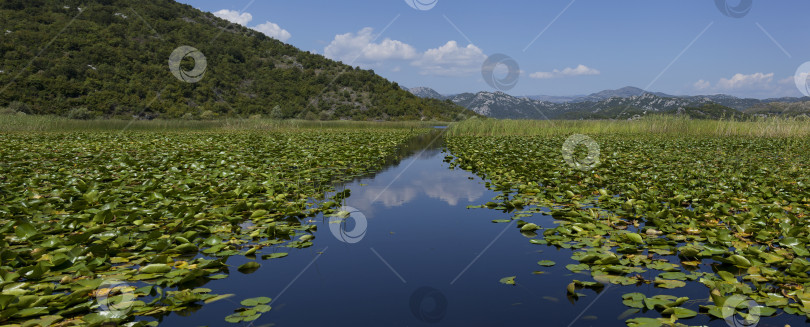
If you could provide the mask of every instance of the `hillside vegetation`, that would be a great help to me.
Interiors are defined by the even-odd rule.
[[[168,0],[123,1],[117,0],[80,1],[74,0],[9,0],[0,3],[0,53],[3,57],[0,68],[0,105],[7,112],[60,115],[86,119],[95,117],[186,118],[247,117],[259,114],[273,118],[384,120],[422,119],[455,120],[475,114],[453,104],[433,99],[420,99],[371,71],[352,67],[296,48],[244,27],[233,24],[187,5]],[[198,49],[206,58],[207,68],[201,82],[187,83],[174,77],[169,68],[169,56],[179,46],[190,46]],[[196,63],[187,57],[180,66],[189,71]]]
[[[777,102],[757,105],[745,110],[745,112],[752,115],[765,116],[773,116],[777,115],[792,116],[810,116],[810,101],[803,102],[787,103],[781,102]]]

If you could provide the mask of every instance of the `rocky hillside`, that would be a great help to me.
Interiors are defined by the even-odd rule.
[[[463,108],[443,101],[418,98],[371,71],[352,67],[296,48],[253,30],[233,24],[187,5],[168,0],[127,1],[123,0],[5,0],[0,3],[0,53],[3,57],[0,67],[0,106],[31,114],[47,114],[90,118],[95,117],[188,118],[244,117],[260,115],[278,118],[382,120],[423,119],[453,120],[472,114]],[[175,67],[174,75],[170,68],[170,57],[176,51],[180,51]],[[185,45],[199,51],[182,51]]]
[[[810,103],[810,98],[786,98],[764,99],[739,98],[728,95],[688,96],[675,96],[662,93],[651,93],[635,87],[627,87],[615,90],[607,90],[584,96],[573,97],[557,96],[537,96],[517,97],[501,92],[462,93],[448,98],[457,104],[483,115],[496,118],[521,119],[629,119],[653,113],[680,114],[697,118],[714,119],[726,117],[749,117],[749,114],[772,115],[782,114],[793,115],[805,113],[803,103]],[[426,97],[437,92],[428,88],[416,88],[411,90],[415,94]]]

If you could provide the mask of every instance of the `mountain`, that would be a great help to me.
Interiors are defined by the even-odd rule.
[[[528,96],[526,97],[535,100],[545,101],[558,103],[571,102],[589,102],[587,101],[596,102],[616,97],[625,98],[635,96],[639,96],[648,93],[663,97],[674,97],[674,96],[662,93],[648,92],[636,87],[629,86],[614,90],[605,90],[588,95],[568,96],[558,96],[542,95]]]
[[[127,1],[123,0],[5,0],[0,3],[0,23],[2,28],[0,74],[0,107],[11,107],[30,114],[72,115],[79,112],[85,117],[195,118],[246,117],[259,114],[276,118],[381,120],[428,119],[453,120],[471,114],[468,110],[444,101],[418,98],[370,70],[363,70],[330,60],[320,55],[302,51],[251,29],[233,24],[187,5],[168,0]],[[183,45],[198,49],[194,54],[200,63],[188,56],[177,62],[175,73],[200,68],[188,75],[175,78],[170,68],[169,57]]]
[[[481,115],[497,118],[522,119],[545,119],[545,113],[541,107],[545,102],[522,98],[515,97],[502,92],[480,92],[475,94],[469,93],[464,93],[453,96],[449,99],[454,103],[469,109]]]
[[[740,98],[722,94],[714,95],[678,96],[657,92],[647,92],[642,89],[628,86],[620,89],[603,91],[584,96],[535,96],[517,97],[501,92],[462,93],[454,96],[446,97],[455,103],[483,115],[496,118],[519,119],[627,119],[652,113],[680,114],[698,118],[749,117],[756,114],[763,115],[794,115],[810,114],[810,110],[804,111],[805,105],[810,102],[810,97],[798,98],[791,97],[766,99]],[[423,97],[432,97],[439,93],[427,88],[415,88],[411,92]],[[719,106],[709,106],[715,104]]]
[[[550,96],[546,95],[534,96],[527,96],[531,99],[558,103],[569,102],[597,102],[615,97],[626,98],[642,95],[648,93],[661,97],[668,98],[681,98],[691,102],[704,102],[709,101],[733,108],[741,111],[754,106],[765,103],[780,102],[791,103],[805,101],[809,101],[810,99],[806,97],[802,98],[789,97],[768,99],[740,98],[734,96],[722,94],[710,95],[699,95],[693,96],[683,95],[679,96],[656,92],[647,92],[642,89],[635,87],[630,86],[614,90],[606,90],[584,96]]]
[[[697,118],[716,118],[736,116],[741,117],[746,115],[731,108],[716,104],[705,98],[690,99],[674,97],[664,97],[650,93],[626,97],[613,97],[599,101],[592,101],[556,103],[512,96],[501,92],[480,92],[476,94],[468,93],[459,94],[450,99],[455,103],[465,107],[479,114],[495,118],[508,119],[630,119],[652,113],[679,114]]]
[[[433,99],[445,100],[447,98],[436,91],[430,88],[426,87],[418,87],[412,88],[406,90],[420,98]]]
[[[669,98],[674,96],[662,93],[658,93],[648,92],[636,87],[629,86],[614,90],[606,90],[599,92],[583,97],[577,99],[572,102],[589,102],[587,101],[595,102],[605,100],[612,98],[626,98],[640,96],[647,94],[652,94],[661,97],[665,97]]]
[[[550,102],[559,103],[569,102],[573,102],[580,98],[586,97],[586,95],[563,96],[541,95],[534,95],[532,96],[524,96],[527,98],[534,100]]]
[[[742,111],[744,111],[749,108],[764,104],[777,102],[784,103],[792,103],[806,101],[810,101],[810,98],[806,97],[801,98],[791,97],[764,99],[744,98],[740,98],[728,95],[721,94],[717,95],[697,96],[684,96],[682,97],[694,100],[701,98],[732,108]]]

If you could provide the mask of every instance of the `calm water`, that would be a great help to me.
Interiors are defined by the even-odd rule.
[[[631,292],[688,296],[693,300],[684,306],[697,311],[700,304],[708,304],[708,290],[702,285],[672,290],[656,288],[651,285],[640,287],[609,286],[599,293],[589,290],[580,290],[585,296],[575,301],[567,299],[565,287],[572,279],[591,281],[590,273],[574,275],[564,267],[573,262],[570,250],[530,244],[514,224],[492,223],[492,219],[509,219],[511,214],[485,209],[465,209],[469,205],[481,205],[497,195],[484,186],[482,180],[468,172],[448,169],[440,144],[433,143],[431,147],[408,157],[375,176],[362,179],[345,186],[353,191],[346,205],[357,209],[344,227],[345,233],[332,233],[329,218],[315,218],[319,227],[312,247],[304,249],[278,249],[291,255],[282,259],[259,260],[263,267],[247,276],[234,269],[248,260],[241,257],[231,257],[227,263],[233,267],[228,278],[203,285],[218,294],[235,293],[235,297],[207,305],[182,317],[176,314],[163,318],[161,326],[237,326],[224,321],[224,317],[232,313],[242,299],[260,296],[271,296],[273,309],[254,322],[252,326],[496,326],[519,325],[548,326],[625,326],[624,319],[617,318],[629,308],[621,304],[621,295]],[[783,315],[776,318],[763,319],[758,326],[803,326],[806,320],[795,316]],[[708,316],[700,315],[694,319],[678,321],[691,325],[728,326],[724,320],[709,320]],[[524,219],[545,227],[554,226],[551,216],[538,214]],[[501,285],[499,279],[516,275],[517,286]],[[536,265],[538,260],[554,260],[558,265],[548,268]],[[654,310],[640,315],[650,317],[661,317]],[[659,272],[646,272],[644,278],[653,279]],[[417,148],[425,148],[424,138]],[[539,276],[532,271],[545,271]]]

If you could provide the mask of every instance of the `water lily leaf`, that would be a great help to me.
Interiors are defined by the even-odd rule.
[[[736,266],[746,268],[751,266],[751,262],[747,259],[744,257],[740,255],[735,254],[730,256],[728,259],[730,263]]]
[[[653,318],[639,317],[640,318],[635,318],[627,320],[627,327],[657,327],[664,326],[664,322],[658,319]]]
[[[262,260],[263,259],[267,260],[265,259],[282,258],[288,256],[288,253],[280,252],[278,253],[274,253],[262,256]]]
[[[267,297],[258,297],[254,298],[251,298],[243,300],[240,303],[241,305],[250,307],[255,306],[262,304],[266,304],[272,301],[272,299]]]
[[[171,271],[172,269],[171,267],[165,264],[150,264],[140,269],[140,272],[144,274],[158,274],[167,273]]]
[[[662,279],[678,280],[683,281],[687,280],[687,275],[681,272],[665,272],[658,275]]]
[[[45,314],[49,312],[49,308],[47,307],[32,307],[30,308],[22,309],[15,314],[15,317],[24,318],[41,315]]]
[[[206,303],[206,304],[229,298],[234,296],[234,294],[224,294],[222,295],[218,295],[214,297],[208,299],[203,302]]]
[[[667,288],[667,289],[678,288],[686,286],[686,283],[682,281],[678,280],[672,280],[660,279],[656,278],[655,283],[656,287]]]
[[[765,305],[769,307],[779,307],[784,306],[788,304],[788,299],[784,297],[781,295],[772,293],[768,293]]]
[[[521,226],[520,230],[525,232],[526,231],[533,231],[541,229],[539,226],[533,223],[528,223]]]
[[[663,313],[661,314],[674,316],[678,318],[689,318],[694,317],[698,314],[695,311],[680,307],[671,307],[661,312]]]
[[[261,264],[258,263],[253,261],[251,261],[241,265],[236,269],[240,272],[244,274],[249,274],[254,272],[260,268]]]
[[[213,246],[222,243],[223,241],[220,237],[213,235],[212,235],[204,241],[205,244],[209,246]]]
[[[724,271],[718,271],[717,273],[724,281],[731,282],[737,282],[737,278],[732,274],[730,272]]]
[[[538,265],[548,267],[554,266],[556,264],[554,261],[548,260],[542,260],[537,262]]]
[[[625,235],[628,240],[635,244],[642,244],[644,243],[642,238],[641,235],[640,235],[636,233],[627,233]]]
[[[508,285],[516,285],[515,280],[516,276],[512,276],[508,277],[505,277],[500,279],[500,283]]]
[[[268,305],[264,304],[259,304],[252,308],[258,312],[263,313],[269,312],[272,308]]]
[[[199,250],[197,246],[193,244],[189,243],[188,243],[177,246],[173,250],[173,252],[180,253],[191,253],[196,252]]]
[[[644,299],[646,299],[645,295],[641,293],[629,293],[622,296],[624,305],[634,308],[644,308]]]
[[[15,228],[15,232],[16,236],[23,240],[26,240],[38,234],[38,231],[35,226],[27,222],[18,222]]]
[[[573,283],[569,283],[566,288],[567,293],[571,295],[577,295],[576,290],[576,283],[572,282]]]
[[[243,321],[244,317],[238,314],[233,314],[225,317],[225,321],[231,323],[238,323]]]
[[[250,219],[257,218],[264,216],[268,214],[268,212],[269,211],[261,209],[263,210],[257,210],[252,213]]]
[[[590,267],[586,264],[569,264],[565,267],[569,270],[575,273],[590,269],[588,268]]]

